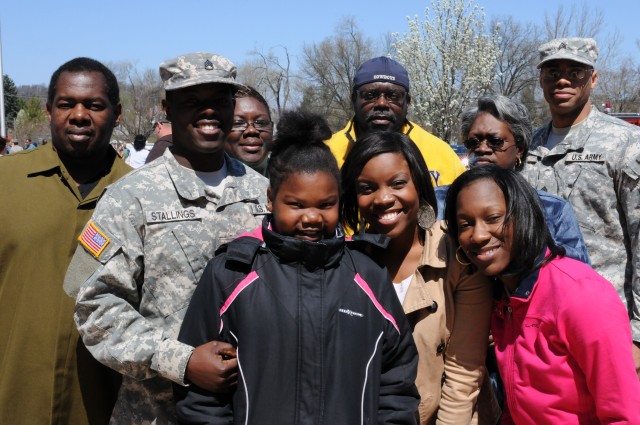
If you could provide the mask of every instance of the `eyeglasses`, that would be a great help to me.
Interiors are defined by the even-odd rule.
[[[152,121],[152,128],[155,129],[158,125],[162,124],[166,124],[170,122],[162,120],[161,120],[157,120]]]
[[[565,69],[553,67],[546,67],[541,69],[541,76],[543,80],[548,81],[557,81],[562,78],[568,79],[568,80],[573,82],[583,80],[594,68],[574,67]]]
[[[366,102],[372,102],[378,99],[382,96],[389,102],[397,103],[401,102],[405,99],[407,92],[400,90],[393,90],[383,91],[373,89],[369,90],[362,90],[358,92],[360,98]]]
[[[494,151],[498,151],[503,152],[510,148],[511,146],[505,149],[501,149],[507,141],[501,138],[496,137],[492,136],[484,136],[486,137],[478,138],[476,137],[468,139],[463,142],[464,146],[470,151],[477,149],[483,141],[486,141],[487,146]]]
[[[231,131],[238,132],[244,132],[251,124],[257,131],[270,131],[272,127],[273,122],[269,120],[259,120],[261,119],[250,122],[248,122],[241,120],[234,120],[232,126]]]

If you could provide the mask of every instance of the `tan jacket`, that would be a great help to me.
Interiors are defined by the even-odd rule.
[[[416,382],[421,398],[419,409],[421,425],[439,422],[445,424],[469,424],[483,379],[485,358],[487,349],[492,305],[491,283],[486,277],[476,273],[471,274],[468,267],[462,266],[455,258],[456,244],[445,232],[445,223],[437,221],[426,234],[425,247],[416,272],[408,289],[403,305],[404,310],[413,329],[413,335],[419,354],[418,376]]]

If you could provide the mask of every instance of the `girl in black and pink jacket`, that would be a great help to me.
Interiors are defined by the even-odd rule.
[[[417,366],[417,353],[407,321],[385,270],[358,248],[366,242],[346,241],[339,225],[340,187],[339,172],[334,158],[322,141],[330,133],[323,119],[298,112],[282,116],[278,128],[278,136],[269,164],[268,207],[271,213],[256,231],[242,236],[225,246],[208,265],[196,289],[182,326],[179,340],[194,346],[213,340],[230,342],[237,349],[238,385],[234,394],[213,394],[194,385],[174,388],[178,418],[184,424],[224,424],[228,423],[265,424],[414,424],[419,397],[414,384]],[[384,238],[371,237],[372,242],[384,243]]]

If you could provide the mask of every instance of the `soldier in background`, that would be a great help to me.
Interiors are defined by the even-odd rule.
[[[211,342],[195,348],[177,341],[177,335],[192,294],[207,263],[220,245],[230,241],[243,232],[259,226],[266,211],[267,179],[224,153],[225,139],[231,128],[234,110],[233,93],[240,85],[235,81],[236,67],[226,58],[210,53],[190,53],[162,63],[160,73],[167,94],[163,106],[173,128],[173,146],[158,159],[132,172],[105,192],[91,220],[85,228],[65,280],[66,289],[72,295],[79,290],[74,318],[84,342],[96,359],[123,374],[123,382],[112,417],[112,424],[176,423],[171,381],[182,385],[193,383],[210,391],[226,391],[225,369],[235,373],[236,360],[224,360],[223,355],[234,355],[230,345],[219,342]]]
[[[535,132],[523,173],[534,187],[567,199],[572,205],[581,228],[594,269],[614,285],[627,308],[631,323],[636,369],[640,372],[640,149],[640,128],[600,112],[591,104],[590,95],[598,80],[598,74],[594,67],[599,52],[595,40],[587,38],[564,38],[553,40],[540,46],[540,83],[553,120]]]
[[[157,158],[162,156],[166,149],[172,146],[172,132],[171,123],[166,118],[162,117],[154,120],[152,124],[156,137],[156,141],[153,146],[146,159],[146,164]]]

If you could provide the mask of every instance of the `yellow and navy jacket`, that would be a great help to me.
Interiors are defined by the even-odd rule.
[[[453,150],[448,143],[429,133],[418,125],[407,120],[401,131],[410,137],[420,150],[431,174],[434,187],[445,185],[449,185],[461,174],[466,170],[459,157]],[[353,146],[357,141],[354,122],[352,118],[343,129],[333,134],[331,138],[325,142],[329,147],[336,159],[339,167],[342,167],[347,155]]]

